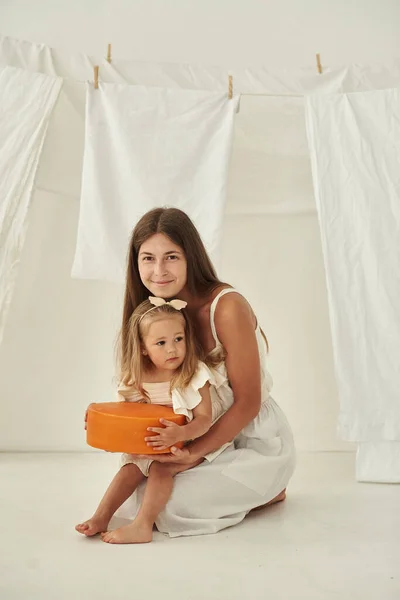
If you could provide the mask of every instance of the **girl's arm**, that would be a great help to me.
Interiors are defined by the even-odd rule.
[[[170,447],[178,442],[192,440],[200,437],[210,429],[212,421],[212,410],[210,390],[210,385],[208,381],[205,386],[199,390],[202,400],[193,410],[193,417],[192,421],[185,425],[180,426],[165,419],[160,419],[160,423],[165,427],[161,428],[149,428],[147,430],[158,434],[156,440],[154,437],[146,438],[146,441],[154,440],[150,445],[158,450],[162,450]]]
[[[210,385],[208,381],[205,386],[199,390],[202,399],[199,405],[196,406],[193,410],[193,418],[191,422],[179,428],[183,437],[176,441],[184,441],[193,440],[202,436],[210,429],[212,422],[212,410],[210,390]]]

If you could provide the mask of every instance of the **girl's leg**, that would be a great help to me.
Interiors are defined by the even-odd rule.
[[[126,464],[121,468],[112,481],[101,501],[92,518],[74,527],[78,532],[87,536],[92,536],[100,532],[105,532],[110,521],[115,512],[136,489],[145,478],[139,468],[133,464]]]
[[[178,473],[188,469],[185,465],[162,464],[154,461],[151,466],[144,496],[142,504],[136,517],[132,523],[128,525],[102,535],[103,541],[110,543],[146,543],[152,541],[153,527],[157,517],[167,503],[171,495],[173,487],[173,477]],[[201,464],[201,460],[196,464]]]

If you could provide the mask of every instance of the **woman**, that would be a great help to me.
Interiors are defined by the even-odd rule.
[[[172,497],[156,522],[157,528],[171,537],[212,533],[241,522],[250,510],[267,504],[284,500],[286,487],[295,467],[295,452],[292,434],[285,416],[269,394],[273,382],[266,368],[267,341],[246,298],[218,279],[196,228],[184,212],[173,208],[157,208],[145,214],[135,227],[130,243],[121,335],[120,361],[123,369],[128,339],[128,323],[134,309],[150,295],[167,299],[178,298],[187,302],[187,309],[205,356],[214,354],[223,359],[216,368],[229,379],[232,406],[204,436],[193,441],[182,450],[172,449],[172,454],[151,456],[158,461],[190,465],[232,440],[236,442],[211,463],[205,461],[200,465],[178,475]],[[127,501],[124,513],[131,518],[140,504],[143,489],[139,488],[138,492]],[[149,446],[157,444],[157,436],[151,435],[146,439]]]

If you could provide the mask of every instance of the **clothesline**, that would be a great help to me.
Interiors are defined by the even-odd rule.
[[[276,94],[254,93],[242,93],[241,96],[266,97],[301,97],[301,94]],[[228,98],[231,99],[233,98],[233,76],[228,74]],[[99,66],[95,64],[94,69],[94,88],[98,90],[99,76]],[[316,55],[317,66],[317,70],[319,74],[323,74],[323,70],[319,52]],[[112,45],[108,44],[106,61],[111,64],[112,60],[111,55],[111,51]]]

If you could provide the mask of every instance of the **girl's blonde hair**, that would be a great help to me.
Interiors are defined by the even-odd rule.
[[[120,395],[127,400],[135,391],[140,393],[145,399],[149,398],[143,387],[145,371],[151,369],[151,360],[143,353],[144,339],[152,321],[169,316],[180,316],[184,322],[186,353],[182,364],[175,372],[171,381],[171,390],[176,387],[181,388],[187,387],[195,374],[202,352],[193,333],[191,324],[184,310],[176,310],[169,303],[156,307],[148,300],[144,300],[133,312],[128,322],[127,331],[128,335],[120,337],[118,357],[119,369]]]

